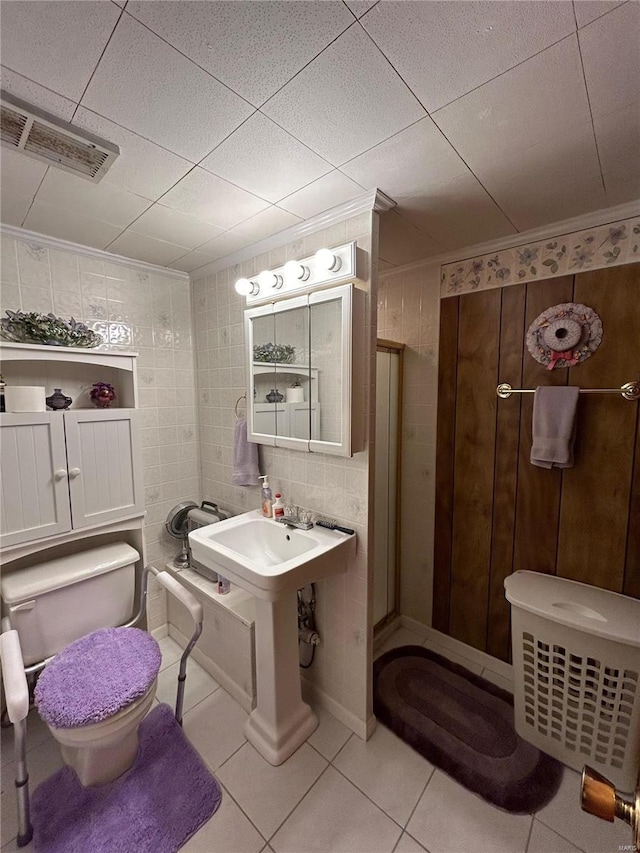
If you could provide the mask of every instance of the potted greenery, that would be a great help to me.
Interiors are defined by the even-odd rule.
[[[96,332],[72,318],[68,321],[57,318],[52,312],[46,315],[35,312],[27,312],[6,310],[7,316],[0,319],[0,335],[4,340],[21,343],[40,344],[74,347],[94,347],[103,343],[102,337]]]

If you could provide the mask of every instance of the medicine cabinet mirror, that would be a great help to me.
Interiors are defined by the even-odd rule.
[[[248,437],[250,441],[281,447],[349,456],[361,448],[363,375],[362,364],[364,309],[364,292],[348,284],[245,310],[245,329],[248,348]]]

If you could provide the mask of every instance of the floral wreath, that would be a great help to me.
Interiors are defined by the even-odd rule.
[[[526,337],[527,348],[534,359],[545,366],[549,370],[573,366],[582,362],[591,356],[602,342],[603,332],[602,322],[598,314],[590,307],[577,303],[563,303],[551,307],[542,312],[529,327]]]

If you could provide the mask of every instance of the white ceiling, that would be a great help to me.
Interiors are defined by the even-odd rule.
[[[382,218],[380,255],[391,266],[640,198],[640,1],[558,0],[443,0],[345,0],[118,1],[104,0],[14,0],[1,5],[2,89],[118,145],[122,153],[98,186],[2,148],[0,211],[2,222],[188,272],[377,186],[399,204]]]

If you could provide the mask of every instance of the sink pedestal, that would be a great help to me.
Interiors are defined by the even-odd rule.
[[[307,703],[302,701],[299,662],[297,613],[297,591],[285,591],[274,600],[255,598],[255,637],[257,706],[250,715],[244,729],[247,739],[270,764],[278,766],[287,760],[317,727],[319,721]]]

